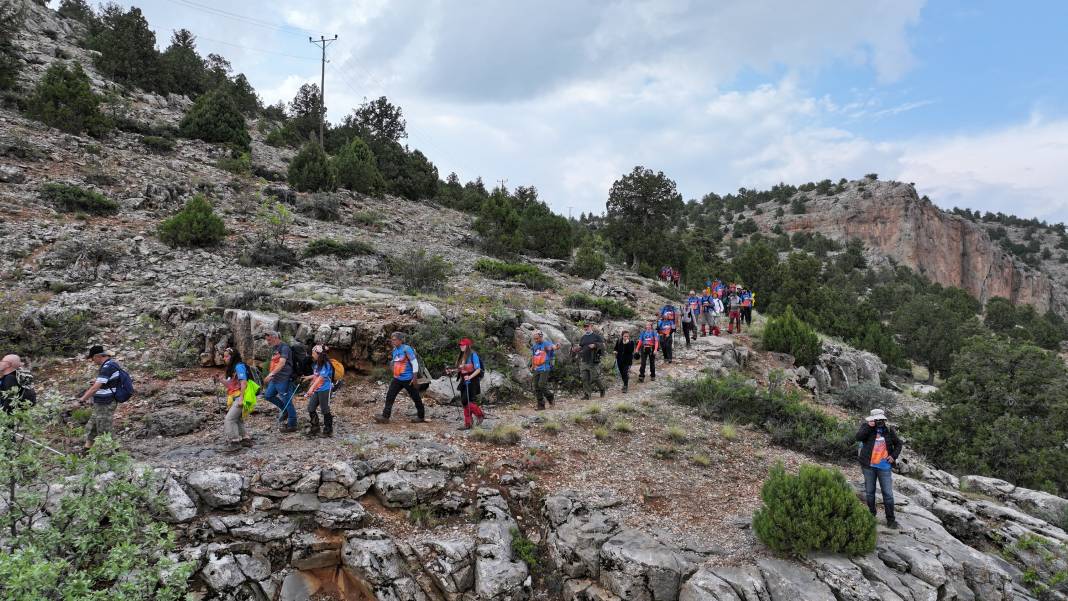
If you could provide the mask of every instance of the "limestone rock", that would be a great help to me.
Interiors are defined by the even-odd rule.
[[[233,506],[241,502],[244,491],[248,488],[244,477],[235,473],[212,469],[192,472],[188,478],[188,483],[196,492],[205,503],[214,508]]]
[[[198,509],[196,504],[174,478],[168,475],[162,482],[161,491],[167,513],[163,520],[173,523],[185,523],[196,517]]]
[[[600,551],[600,582],[605,588],[623,599],[639,601],[676,601],[683,582],[696,568],[676,551],[666,546],[640,531],[625,529],[605,542]]]
[[[374,487],[375,494],[385,506],[396,508],[410,508],[421,502],[426,501],[444,489],[447,481],[447,474],[441,470],[427,469],[414,472],[394,469],[377,475]]]

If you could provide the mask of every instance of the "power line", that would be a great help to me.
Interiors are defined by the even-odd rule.
[[[269,21],[232,12],[190,0],[168,0],[169,2],[218,16],[235,20],[266,29],[270,29],[293,35],[300,35],[302,36],[313,32],[296,26],[280,24]]]
[[[319,138],[321,149],[325,144],[324,136],[325,114],[325,77],[326,55],[326,49],[329,44],[337,41],[338,37],[335,33],[333,39],[328,39],[321,35],[318,41],[309,36],[309,42],[316,45],[321,46],[322,51],[321,66],[321,82],[320,93],[319,116]]]
[[[285,57],[308,61],[317,61],[320,59],[307,56],[303,56],[285,53],[264,49],[245,46],[226,41],[205,36],[197,35],[197,40],[204,40],[248,51]]]

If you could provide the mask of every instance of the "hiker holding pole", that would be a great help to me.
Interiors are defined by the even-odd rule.
[[[279,333],[275,331],[265,333],[264,338],[273,350],[269,371],[264,380],[267,386],[264,398],[280,409],[279,422],[288,421],[279,428],[282,433],[292,433],[297,431],[297,416],[292,400],[297,388],[292,380],[293,372],[293,354],[290,346],[282,342]]]
[[[475,401],[480,393],[480,382],[484,373],[482,368],[481,359],[473,347],[473,341],[469,338],[464,338],[459,341],[460,353],[455,370],[451,370],[455,375],[460,391],[460,396],[463,409],[464,425],[459,429],[467,430],[472,428],[472,424],[480,426],[484,419],[484,413]]]

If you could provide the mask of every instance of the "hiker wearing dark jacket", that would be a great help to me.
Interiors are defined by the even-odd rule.
[[[623,330],[615,345],[615,357],[617,368],[623,384],[622,393],[628,392],[629,377],[629,373],[633,360],[633,356],[635,352],[635,342],[631,340],[629,331]]]
[[[580,360],[580,368],[584,392],[584,399],[589,400],[594,389],[599,390],[600,396],[604,397],[606,390],[602,380],[600,364],[601,357],[606,347],[605,339],[598,333],[593,330],[592,323],[586,322],[584,326],[584,334],[580,340],[578,346],[572,349],[573,353],[578,353]]]
[[[877,482],[881,490],[888,528],[897,528],[894,510],[894,499],[892,489],[892,468],[903,448],[900,439],[887,423],[885,413],[880,409],[873,409],[861,425],[856,435],[856,442],[861,443],[858,458],[864,476],[866,499],[869,510],[874,517],[876,513],[875,491]]]

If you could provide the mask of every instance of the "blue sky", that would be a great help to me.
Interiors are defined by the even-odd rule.
[[[914,182],[939,205],[1008,212],[1053,221],[1068,221],[1068,39],[1061,30],[1068,21],[1068,3],[1053,0],[1021,2],[918,0],[754,0],[621,2],[562,0],[525,2],[378,0],[256,1],[146,0],[139,2],[163,47],[173,29],[185,26],[198,35],[201,53],[218,52],[247,74],[266,101],[289,100],[302,82],[319,80],[318,50],[306,41],[309,33],[341,36],[330,49],[326,88],[330,119],[338,120],[363,99],[385,95],[406,110],[411,144],[427,153],[443,172],[538,187],[541,197],[560,212],[602,211],[610,183],[638,163],[664,172],[676,180],[686,198],[750,187],[879,173],[882,177]]]

